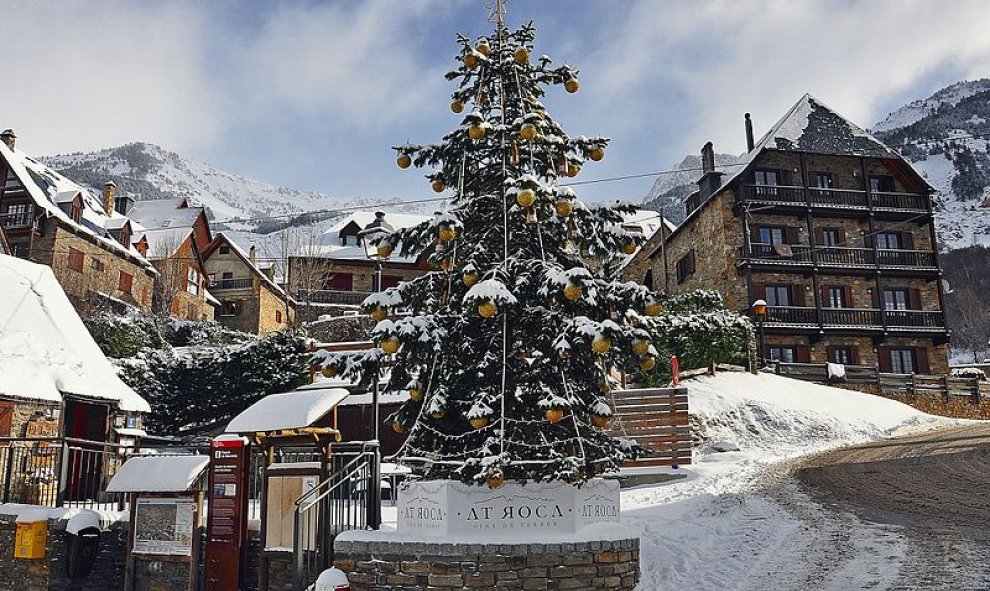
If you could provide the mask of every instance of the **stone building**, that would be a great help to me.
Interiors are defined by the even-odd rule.
[[[197,321],[214,319],[214,307],[217,303],[207,291],[206,272],[202,253],[212,240],[212,234],[204,207],[191,205],[186,198],[140,201],[133,204],[127,212],[128,217],[139,224],[135,241],[143,244],[148,258],[159,272],[155,306],[158,311],[180,318]]]
[[[748,114],[746,120],[748,151],[727,178],[715,169],[712,143],[702,150],[703,169],[698,191],[687,198],[687,217],[672,233],[660,232],[643,247],[626,270],[627,277],[669,294],[699,288],[718,289],[731,309],[747,311],[755,300],[767,301],[764,356],[787,362],[830,362],[879,366],[880,371],[902,373],[947,373],[948,339],[930,185],[897,153],[808,94],[803,97],[756,143]]]
[[[295,321],[295,303],[276,282],[276,267],[272,263],[263,269],[259,267],[255,246],[247,254],[222,231],[202,253],[209,282],[209,290],[220,302],[215,318],[221,324],[240,331],[258,334],[263,334],[284,328]]]
[[[16,135],[9,129],[0,134],[0,178],[4,179],[0,191],[0,222],[11,255],[50,266],[69,299],[78,307],[90,303],[123,302],[146,311],[150,307],[156,272],[132,237],[130,224],[126,217],[115,209],[111,184],[104,188],[104,194],[100,196],[66,178],[16,148]]]

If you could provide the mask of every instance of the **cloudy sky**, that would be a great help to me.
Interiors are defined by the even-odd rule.
[[[450,86],[441,76],[454,64],[456,32],[478,36],[490,31],[484,0],[347,0],[333,1],[215,0],[155,2],[116,0],[4,0],[2,57],[4,92],[0,93],[0,127],[15,127],[21,148],[36,155],[96,149],[136,141],[152,142],[229,171],[277,183],[342,196],[421,198],[430,191],[421,174],[396,169],[391,144],[434,141],[459,121],[448,109]],[[539,30],[536,50],[581,69],[581,92],[571,96],[557,90],[544,102],[572,134],[606,134],[614,139],[606,160],[581,172],[585,179],[663,170],[711,139],[719,152],[739,153],[744,147],[742,113],[752,112],[758,136],[806,91],[862,125],[871,126],[897,106],[959,80],[990,76],[990,3],[985,0],[675,1],[653,0],[509,0],[509,25],[533,19]],[[587,197],[641,199],[653,181],[645,180],[595,184],[584,191]]]

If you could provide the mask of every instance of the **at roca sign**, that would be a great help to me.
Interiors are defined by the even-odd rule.
[[[417,532],[431,536],[442,536],[462,534],[503,536],[517,532],[547,532],[576,533],[588,525],[619,521],[619,486],[616,481],[597,479],[578,487],[565,483],[528,483],[524,485],[509,482],[497,489],[467,485],[451,481],[408,481],[399,488],[398,531]]]

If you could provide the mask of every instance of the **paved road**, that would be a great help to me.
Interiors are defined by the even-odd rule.
[[[947,429],[837,450],[803,459],[793,471],[802,490],[813,499],[842,513],[848,513],[880,530],[899,531],[907,541],[905,554],[892,586],[882,585],[894,589],[990,589],[990,423]],[[786,479],[778,483],[778,488],[786,486]]]

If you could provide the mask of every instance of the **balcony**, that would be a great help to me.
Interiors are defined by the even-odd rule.
[[[830,246],[820,246],[813,248],[807,245],[783,245],[751,244],[751,254],[747,257],[744,248],[740,249],[740,258],[755,263],[768,265],[797,266],[812,266],[817,258],[818,267],[847,269],[851,268],[868,269],[872,268],[895,269],[937,270],[934,252],[921,250],[879,249]]]
[[[912,310],[887,310],[863,308],[826,308],[783,306],[768,306],[766,325],[770,327],[819,328],[853,328],[882,330],[886,324],[887,329],[894,331],[930,330],[941,331],[945,328],[944,317],[942,311]]]
[[[23,229],[32,227],[34,216],[34,211],[20,211],[22,212],[6,213],[0,214],[0,225],[5,231]]]
[[[806,196],[804,187],[775,185],[742,185],[739,201],[789,206],[805,206],[815,209],[866,210],[873,209],[885,211],[914,212],[928,212],[928,197],[921,194],[897,192],[873,192],[869,197],[865,191],[857,190],[809,187]]]
[[[333,290],[300,290],[296,298],[302,302],[330,304],[359,305],[373,292]]]
[[[238,278],[236,279],[223,279],[214,281],[210,283],[207,289],[212,292],[219,292],[227,290],[245,289],[249,289],[253,288],[253,278]]]

